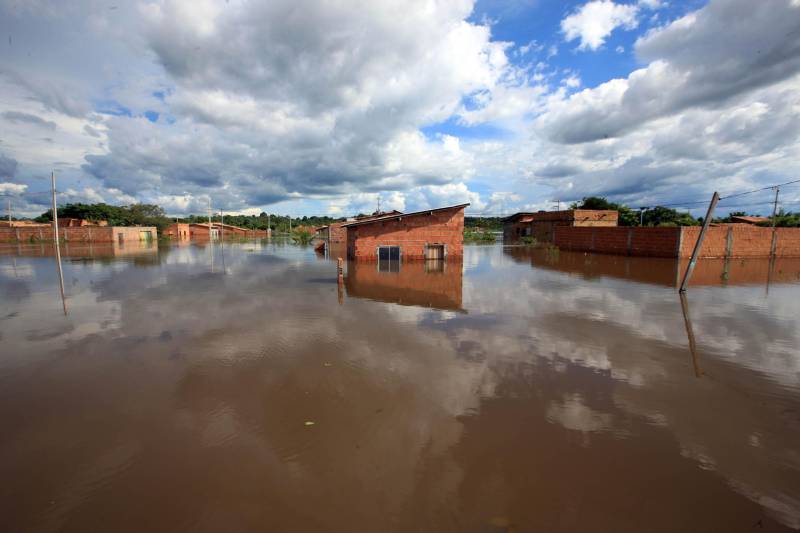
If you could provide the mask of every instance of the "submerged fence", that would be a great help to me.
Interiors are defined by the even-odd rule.
[[[700,233],[701,227],[582,227],[560,226],[555,228],[553,244],[562,249],[578,251],[649,257],[686,258],[690,256]],[[708,230],[700,252],[700,257],[708,258],[769,257],[773,246],[773,230],[774,236],[775,257],[800,257],[800,228],[774,228],[735,224],[711,226]]]

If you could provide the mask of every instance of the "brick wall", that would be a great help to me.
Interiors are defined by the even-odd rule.
[[[544,211],[519,217],[504,224],[504,240],[510,242],[518,240],[520,236],[531,235],[539,242],[553,242],[555,237],[555,228],[563,226],[600,227],[616,227],[618,222],[618,212],[614,210],[565,210],[563,211]]]
[[[423,259],[426,244],[445,244],[448,259],[463,257],[464,207],[450,209],[410,215],[383,221],[379,221],[347,227],[348,258],[360,260],[377,260],[377,247],[382,246],[400,246],[403,260]]]
[[[651,257],[677,257],[677,253],[680,236],[680,228],[615,227],[568,227],[560,226],[555,229],[554,238],[554,245],[567,250]]]
[[[81,227],[59,227],[59,238],[64,241],[71,242],[118,242],[120,234],[125,241],[140,240],[141,232],[150,232],[152,240],[157,238],[157,229],[153,227],[116,227],[85,226]],[[20,227],[12,228],[0,228],[0,242],[30,242],[53,241],[53,231],[52,226],[27,228]]]
[[[462,286],[463,268],[461,260],[447,261],[442,272],[428,272],[425,262],[412,262],[401,264],[398,272],[379,272],[376,264],[353,261],[348,263],[345,285],[349,297],[363,298],[406,305],[414,305],[444,309],[462,309]]]
[[[331,244],[338,243],[346,243],[347,239],[347,229],[341,226],[346,222],[340,222],[336,223],[332,223],[329,227],[329,233],[328,237]]]
[[[655,257],[690,257],[700,232],[701,227],[574,227],[560,226],[555,228],[553,243],[561,249],[589,252]],[[713,226],[709,228],[699,257],[769,257],[772,240],[772,229],[742,224],[734,224],[725,226]],[[776,257],[800,257],[800,228],[777,228]]]
[[[709,228],[701,248],[700,257],[766,257],[770,255],[773,235],[773,228],[754,226],[747,224],[732,224],[725,226],[715,226]],[[800,228],[776,228],[776,257],[800,257]],[[685,227],[683,231],[683,236],[681,250],[681,257],[690,257],[700,232],[700,227]]]

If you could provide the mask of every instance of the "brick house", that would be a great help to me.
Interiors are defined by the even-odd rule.
[[[376,260],[394,262],[399,265],[400,260],[461,258],[463,253],[464,210],[469,203],[409,213],[390,214],[349,222],[341,226],[347,230],[347,258],[358,260]]]
[[[554,242],[555,228],[560,226],[577,227],[617,227],[619,213],[615,210],[583,210],[575,209],[560,211],[541,211],[534,213],[517,213],[506,218],[503,222],[503,236],[505,242],[514,242],[523,237],[529,236],[541,242]]]
[[[269,236],[268,230],[253,230],[232,225],[215,222],[210,223],[173,223],[164,230],[163,234],[175,239],[185,239],[216,240],[222,237],[259,238],[265,238]]]

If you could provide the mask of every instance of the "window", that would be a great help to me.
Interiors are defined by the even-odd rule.
[[[445,245],[441,244],[430,244],[425,246],[425,260],[443,260],[446,254],[446,250]]]
[[[401,251],[399,246],[380,246],[378,249],[378,268],[379,272],[399,272],[400,264]]]

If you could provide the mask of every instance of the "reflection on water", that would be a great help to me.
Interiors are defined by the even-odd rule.
[[[491,246],[466,247],[463,265],[426,268],[424,263],[402,263],[397,272],[380,272],[375,263],[348,264],[340,306],[335,261],[319,260],[312,249],[276,243],[225,244],[225,274],[220,245],[156,248],[145,263],[123,256],[104,261],[75,258],[63,264],[71,314],[61,314],[53,257],[14,254],[0,256],[0,531],[694,531],[783,530],[800,527],[800,354],[800,285],[778,264],[769,293],[759,284],[736,284],[732,266],[727,286],[698,285],[689,292],[686,320],[673,282],[652,274],[667,268],[657,259],[618,265],[596,256],[540,256],[538,251]]]
[[[544,248],[517,247],[505,247],[504,253],[521,263],[529,263],[536,268],[551,269],[580,275],[588,279],[604,276],[666,286],[678,287],[689,262],[688,258],[680,259],[652,258],[586,253]],[[792,258],[708,259],[704,258],[697,263],[690,282],[690,286],[786,283],[800,283],[800,258]]]
[[[462,310],[462,289],[463,267],[461,261],[428,260],[401,263],[383,264],[389,262],[348,262],[345,285],[348,297],[363,298],[405,305],[411,305],[441,309]]]

